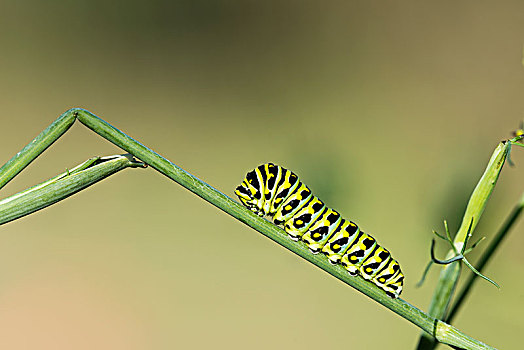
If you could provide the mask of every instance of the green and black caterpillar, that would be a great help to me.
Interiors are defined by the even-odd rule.
[[[312,194],[309,188],[299,180],[298,176],[289,170],[271,163],[267,163],[259,166],[247,174],[241,185],[237,187],[235,192],[238,196],[242,204],[260,216],[269,215],[276,225],[282,225],[292,240],[304,242],[313,254],[323,252],[332,264],[341,264],[353,276],[359,275],[373,283],[385,291],[388,296],[396,298],[401,294],[404,277],[397,261],[391,257],[390,252],[379,245],[373,237],[361,231],[355,223],[342,218],[338,212],[326,207],[322,201]]]

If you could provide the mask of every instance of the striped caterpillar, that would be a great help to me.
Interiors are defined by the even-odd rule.
[[[242,204],[260,216],[269,215],[276,225],[282,225],[291,239],[296,241],[300,240],[304,242],[313,254],[324,253],[332,264],[340,264],[353,276],[359,275],[375,284],[385,292],[390,298],[396,298],[401,294],[404,277],[397,261],[391,257],[389,251],[377,244],[376,240],[370,235],[365,233],[353,222],[342,218],[338,212],[325,206],[323,202],[311,193],[310,189],[299,180],[298,176],[289,170],[271,163],[267,163],[259,166],[247,174],[241,185],[236,188],[235,193],[239,198]]]

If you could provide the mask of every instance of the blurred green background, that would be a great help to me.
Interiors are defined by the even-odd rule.
[[[407,278],[403,298],[426,311],[439,272],[434,268],[423,288],[414,288],[427,262],[432,228],[441,231],[443,218],[456,230],[467,200],[497,142],[510,136],[523,117],[524,69],[521,64],[524,26],[524,3],[517,1],[424,2],[216,1],[0,1],[0,41],[1,163],[5,162],[69,107],[84,107],[228,195],[251,168],[269,160],[294,170],[322,199],[374,235],[401,263]],[[220,211],[151,169],[127,170],[59,204],[3,227],[0,236],[0,347],[6,349],[261,349],[376,348],[414,349],[419,329]],[[524,223],[520,221],[485,272],[502,286],[500,292],[486,282],[479,283],[454,324],[466,333],[499,348],[519,348],[522,323]],[[93,156],[123,152],[78,124],[2,191],[4,197],[50,177]],[[476,234],[492,237],[523,191],[524,152],[517,148],[512,155],[516,168],[505,168]],[[439,257],[448,249],[440,242]]]

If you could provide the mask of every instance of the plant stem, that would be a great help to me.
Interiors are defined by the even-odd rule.
[[[134,161],[130,155],[120,155],[108,157],[96,157],[90,159],[76,167],[61,174],[49,180],[0,201],[0,225],[14,220],[44,208],[58,202],[87,187],[119,171],[129,167],[144,167],[145,164]]]
[[[4,187],[7,183],[19,173],[38,156],[42,153],[71,127],[75,120],[75,116],[71,113],[66,112],[59,117],[33,140],[5,164],[0,169],[0,189]]]
[[[89,128],[103,137],[202,198],[242,222],[301,257],[312,263],[341,281],[351,286],[402,317],[416,325],[435,338],[440,342],[455,347],[466,349],[495,349],[462,333],[457,329],[427,314],[400,298],[394,299],[389,297],[375,285],[359,277],[351,277],[344,268],[339,265],[331,265],[322,254],[312,255],[303,243],[291,241],[283,230],[252,212],[222,193],[128,136],[93,114],[83,109],[75,108],[64,113],[40,135],[0,169],[8,174],[0,178],[0,187],[6,183],[40,154],[33,149],[33,144],[41,139],[46,145],[37,147],[41,153],[70,127],[72,120],[77,119]]]
[[[513,225],[518,219],[524,208],[524,193],[521,197],[519,202],[508,217],[487,248],[482,255],[477,265],[477,270],[481,273],[494,253]],[[449,312],[446,321],[450,324],[462,305],[465,299],[469,294],[474,283],[479,275],[473,273],[469,275],[468,279]]]
[[[454,256],[457,252],[461,252],[468,238],[468,234],[472,234],[485,208],[498,179],[501,170],[511,146],[511,142],[503,141],[497,146],[492,155],[484,173],[473,191],[468,203],[461,225],[454,239],[454,249],[450,249],[446,257],[448,259]],[[444,319],[447,310],[459,277],[461,269],[460,260],[444,266],[440,274],[439,280],[431,301],[428,313],[429,315],[438,319]],[[435,340],[426,332],[421,334],[417,348],[419,350],[426,350],[433,349],[437,344]]]

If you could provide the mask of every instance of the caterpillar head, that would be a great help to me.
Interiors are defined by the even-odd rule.
[[[260,216],[263,216],[264,214],[261,208],[261,200],[262,196],[261,192],[259,188],[259,183],[255,171],[251,171],[253,172],[248,173],[241,185],[236,188],[235,193],[239,198],[242,204],[255,213]]]

